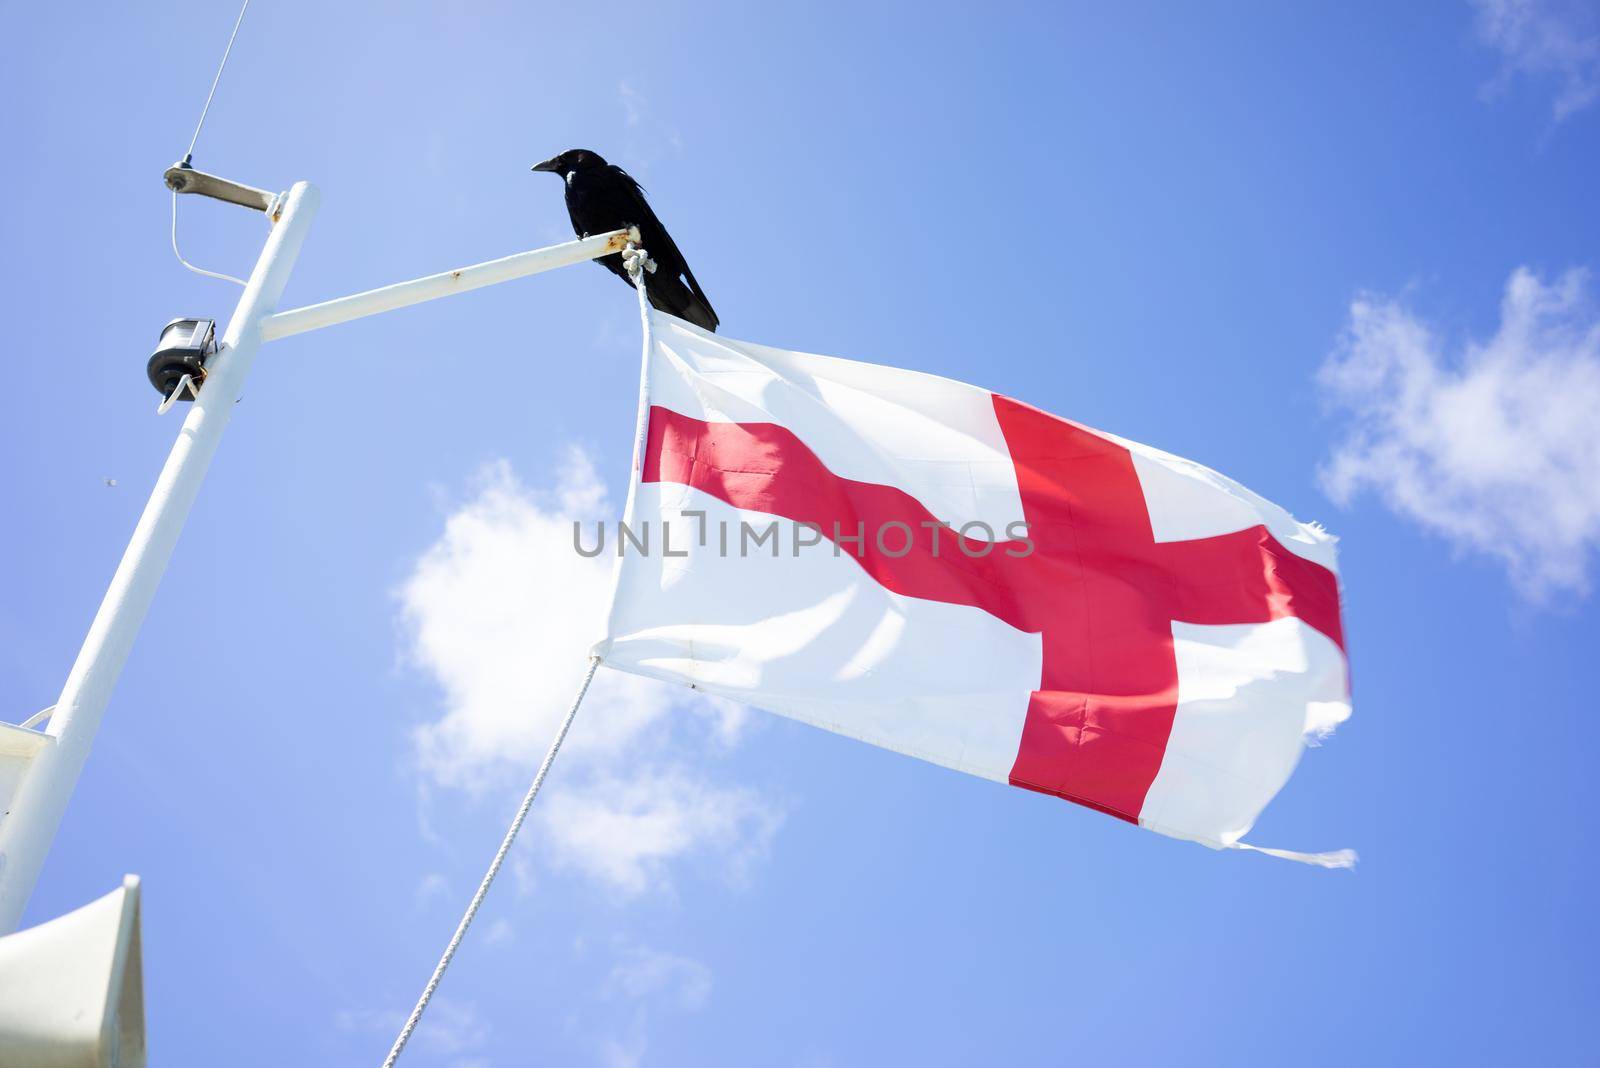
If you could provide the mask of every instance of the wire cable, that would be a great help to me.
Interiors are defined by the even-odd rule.
[[[221,78],[227,64],[250,0],[244,0],[236,20],[202,109],[189,146],[180,165],[187,167],[191,162],[194,150],[206,120]],[[192,272],[203,276],[232,282],[242,287],[247,286],[245,281],[234,276],[201,268],[187,261],[180,251],[177,234],[178,194],[174,189],[172,196],[171,242],[173,251],[180,264]]]
[[[246,281],[235,276],[223,273],[211,271],[197,266],[186,260],[179,249],[177,230],[178,209],[177,205],[178,193],[174,190],[172,198],[171,244],[174,253],[181,265],[199,275],[232,282],[242,287],[247,285]]]

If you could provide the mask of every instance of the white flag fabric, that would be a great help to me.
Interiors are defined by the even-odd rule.
[[[1243,845],[1241,837],[1292,772],[1308,735],[1322,735],[1350,714],[1333,538],[1212,470],[1173,455],[1090,429],[973,386],[922,373],[732,341],[650,309],[635,465],[624,522],[605,549],[620,554],[607,635],[597,648],[608,667],[697,688],[957,770],[1061,797],[1163,833],[1218,848]],[[1336,866],[1350,859],[1342,853],[1293,857]]]

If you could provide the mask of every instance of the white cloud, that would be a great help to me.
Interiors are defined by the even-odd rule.
[[[1587,591],[1590,556],[1600,541],[1600,320],[1583,271],[1569,271],[1549,285],[1523,267],[1509,277],[1501,305],[1499,330],[1486,342],[1466,342],[1458,356],[1449,356],[1437,331],[1394,299],[1367,294],[1353,301],[1345,334],[1321,371],[1320,381],[1333,403],[1350,413],[1350,431],[1322,470],[1324,486],[1339,503],[1347,503],[1364,488],[1376,491],[1391,508],[1461,547],[1500,557],[1520,591],[1532,598]]]
[[[588,560],[573,550],[573,522],[583,521],[592,543],[594,522],[612,518],[612,507],[587,455],[572,448],[564,456],[550,491],[530,490],[503,461],[483,470],[468,500],[447,518],[441,538],[423,554],[398,593],[411,662],[435,679],[443,695],[442,715],[414,730],[415,759],[426,783],[481,793],[521,786],[542,757],[580,682],[589,648],[602,634],[613,565],[607,554]],[[765,848],[780,818],[771,802],[749,788],[716,785],[702,770],[707,756],[735,745],[746,721],[742,708],[601,667],[534,815],[555,862],[629,896],[668,883],[670,861],[692,854],[737,879]],[[513,869],[526,884],[526,865],[514,854]],[[673,755],[692,751],[692,762]]]
[[[554,795],[539,817],[560,861],[626,893],[638,893],[662,881],[666,862],[687,854],[710,855],[725,880],[735,885],[743,884],[753,861],[763,857],[781,817],[777,809],[753,790],[719,787],[697,779],[680,768],[647,769],[624,778],[601,773],[582,787]]]
[[[1559,122],[1593,103],[1600,95],[1600,19],[1594,6],[1584,0],[1474,0],[1479,38],[1501,53],[1502,70],[1490,89],[1500,90],[1518,73],[1537,79],[1554,78],[1559,86],[1552,106],[1554,121]]]
[[[607,1037],[600,1042],[600,1063],[607,1068],[638,1068],[642,1064],[646,1045],[642,1037],[632,1036],[626,1040],[615,1037]]]
[[[604,555],[586,560],[573,550],[573,520],[598,520],[608,512],[604,491],[587,456],[575,448],[564,457],[555,491],[537,494],[521,484],[504,461],[488,466],[480,476],[474,497],[447,519],[443,536],[421,557],[401,591],[402,613],[410,633],[412,659],[436,679],[444,694],[446,715],[416,731],[416,753],[426,775],[443,785],[472,788],[493,785],[499,772],[519,771],[543,754],[581,679],[589,647],[602,635],[612,562]],[[611,672],[598,674],[570,742],[574,751],[616,751],[667,710],[667,703],[653,684]]]
[[[646,108],[644,99],[631,83],[624,81],[618,85],[618,95],[624,111],[626,127],[637,127],[642,121]]]
[[[420,881],[415,892],[415,900],[418,907],[424,907],[448,891],[449,885],[445,876],[437,872],[427,873]]]
[[[506,918],[496,918],[482,934],[482,940],[485,945],[502,945],[513,941],[515,937],[515,928]]]
[[[609,974],[604,989],[606,996],[634,1000],[654,999],[686,1011],[698,1011],[706,1006],[711,992],[711,974],[704,964],[691,958],[641,946],[633,946],[625,949]]]
[[[682,154],[683,140],[675,124],[660,115],[650,99],[629,80],[618,83],[617,92],[623,115],[623,131],[620,155],[611,161],[621,164],[637,178],[647,174],[652,161],[665,154]]]
[[[479,1049],[488,1041],[490,1029],[473,1002],[437,996],[430,1003],[414,1035],[417,1044],[441,1055],[453,1056]],[[405,1010],[340,1010],[335,1019],[337,1026],[344,1031],[387,1036],[392,1041],[408,1018]]]
[[[705,965],[695,959],[616,939],[612,945],[619,955],[600,990],[602,1000],[628,1005],[621,1021],[614,1017],[609,1021],[599,1049],[601,1063],[616,1068],[634,1068],[644,1062],[651,1022],[665,1012],[698,1012],[709,1002],[712,986],[711,973]]]

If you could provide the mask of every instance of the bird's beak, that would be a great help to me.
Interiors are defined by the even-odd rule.
[[[558,173],[558,158],[552,158],[535,165],[530,169],[535,172],[541,172]]]

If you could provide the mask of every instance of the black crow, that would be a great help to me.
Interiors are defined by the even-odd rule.
[[[565,184],[565,201],[576,235],[586,237],[632,226],[638,228],[645,251],[657,264],[657,271],[645,275],[647,296],[654,307],[714,332],[720,321],[669,234],[645,200],[643,188],[620,167],[608,163],[597,153],[582,149],[570,149],[531,168],[561,176]],[[600,257],[599,264],[632,285],[619,253]]]

